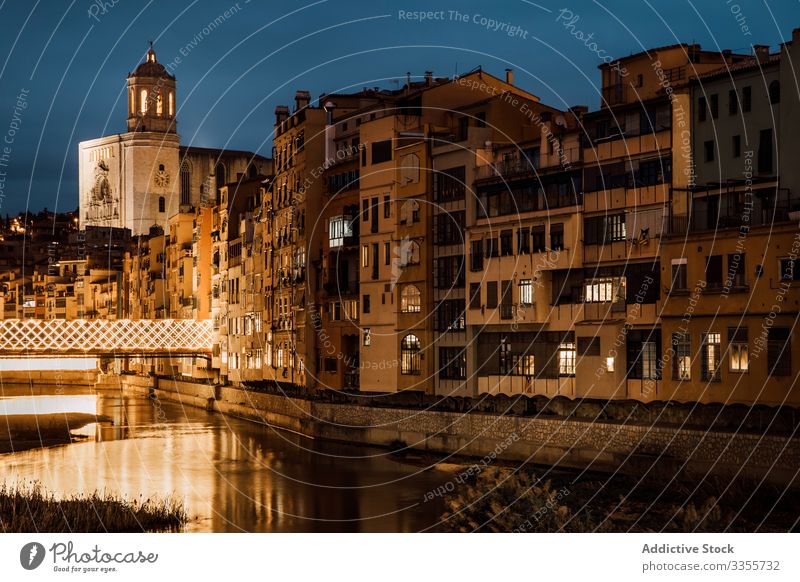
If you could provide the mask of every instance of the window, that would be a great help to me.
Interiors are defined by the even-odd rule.
[[[329,244],[330,248],[335,248],[343,246],[345,243],[345,239],[353,236],[353,232],[351,220],[349,216],[337,216],[329,219]]]
[[[722,255],[715,255],[706,257],[706,265],[705,276],[708,287],[714,289],[714,288],[718,289],[722,287]]]
[[[641,360],[642,372],[642,379],[647,379],[652,380],[659,379],[660,376],[658,368],[658,355],[656,342],[650,341],[642,342]]]
[[[502,284],[501,311],[501,319],[511,319],[513,316],[513,291],[512,282],[509,280],[504,280]]]
[[[371,277],[373,280],[378,279],[379,273],[379,247],[378,243],[372,243],[372,253],[371,262],[372,266]]]
[[[384,249],[385,265],[390,265],[391,263],[391,245],[389,242],[385,242],[384,245]]]
[[[484,112],[480,112],[476,114],[476,126],[480,128],[482,128],[486,127],[486,113]]]
[[[684,291],[688,290],[687,258],[672,259],[672,280],[671,291]]]
[[[517,255],[530,254],[530,228],[520,228],[517,232]]]
[[[498,304],[498,283],[495,281],[490,281],[486,283],[486,292],[487,296],[486,301],[486,307],[490,309],[495,309]]]
[[[165,212],[165,199],[163,196],[158,198],[158,206],[160,214]]]
[[[719,101],[718,94],[712,94],[710,100],[710,109],[713,120],[718,118],[718,109]]]
[[[513,230],[505,230],[500,233],[500,238],[501,256],[513,256]]]
[[[563,250],[564,246],[564,236],[563,223],[558,223],[554,224],[551,224],[550,231],[550,246],[551,250],[559,251]]]
[[[421,352],[420,342],[417,336],[410,334],[401,339],[401,374],[406,375],[416,375],[420,374],[421,368]]]
[[[466,172],[464,166],[460,166],[441,171],[434,174],[433,181],[434,190],[433,194],[435,202],[443,202],[459,200],[464,200],[466,191]]]
[[[776,104],[780,103],[780,82],[777,80],[775,80],[770,83],[769,88],[769,99],[771,104]]]
[[[715,149],[713,140],[709,140],[704,142],[704,162],[710,162],[714,161],[715,157]]]
[[[365,346],[370,346],[371,344],[371,330],[372,329],[364,327],[366,328],[362,328],[362,344]]]
[[[401,312],[406,313],[419,313],[421,310],[421,294],[418,288],[414,285],[406,285],[401,292]]]
[[[486,238],[486,257],[493,258],[498,257],[498,248],[497,239],[493,238]]]
[[[169,116],[172,117],[174,116],[174,93],[170,92],[168,95]]]
[[[391,210],[390,195],[389,197],[388,195],[383,197],[383,215],[385,219],[386,219],[390,218],[391,214]]]
[[[596,336],[577,337],[578,347],[578,354],[583,357],[588,356],[600,356],[600,338]]]
[[[434,312],[434,329],[439,332],[458,331],[463,331],[465,328],[465,301],[457,299],[455,300],[443,300],[437,306]]]
[[[586,281],[584,285],[584,301],[588,303],[596,303],[615,302],[621,299],[624,300],[625,296],[625,286],[624,277],[601,277]]]
[[[761,173],[771,173],[773,168],[773,132],[771,128],[760,131],[760,135],[758,155],[758,171]]]
[[[661,380],[661,369],[659,363],[659,357],[661,341],[660,330],[654,329],[652,330],[630,330],[627,335],[627,375],[628,379],[649,380]]]
[[[624,241],[626,238],[626,229],[625,214],[617,214],[606,217],[607,223],[606,236],[609,241]]]
[[[481,305],[481,283],[470,283],[470,298],[469,309],[480,309]]]
[[[181,205],[187,205],[191,203],[191,178],[188,163],[184,161],[181,165],[180,173],[181,187]]]
[[[483,270],[483,240],[473,240],[471,243],[470,270],[474,272]]]
[[[783,281],[800,281],[800,259],[780,259],[780,276]]]
[[[147,113],[148,105],[147,100],[148,102],[148,93],[146,89],[142,89],[140,93],[140,111],[141,115],[145,115]]]
[[[434,286],[439,289],[449,289],[457,287],[463,287],[465,280],[464,264],[463,263],[464,259],[463,255],[459,256],[454,256],[440,257],[435,259],[433,267],[433,274]]]
[[[741,253],[742,254],[728,254],[728,268],[726,285],[730,288],[740,288],[746,286],[745,275],[745,254]]]
[[[518,285],[519,289],[519,303],[522,305],[528,306],[533,304],[533,284],[532,280],[528,279],[523,279],[525,280],[520,280]]]
[[[736,135],[732,137],[732,154],[735,159],[741,157],[741,135]]]
[[[742,112],[750,112],[752,108],[752,89],[749,85],[743,88],[742,99]]]
[[[707,105],[707,101],[705,97],[700,97],[698,100],[698,121],[702,122],[706,121],[707,117],[708,106]]]
[[[749,358],[748,331],[746,327],[744,328],[728,328],[729,356],[729,370],[732,372],[744,373],[749,371]]]
[[[785,328],[771,327],[768,332],[768,372],[770,376],[791,376],[791,328]]]
[[[717,333],[705,333],[703,341],[703,347],[701,357],[701,377],[703,381],[711,381],[716,382],[720,381],[719,369],[721,356],[721,349],[720,345],[721,339],[721,334]]]
[[[379,225],[378,222],[378,197],[373,197],[371,203],[371,210],[372,208],[371,217],[371,233],[377,233]]]
[[[392,160],[392,143],[390,139],[372,143],[372,152],[371,163],[376,164],[386,162]]]
[[[575,374],[576,351],[574,342],[563,342],[559,345],[558,352],[558,376],[574,376]]]
[[[738,95],[735,89],[729,90],[729,115],[736,115],[738,112]]]
[[[532,229],[532,252],[537,253],[545,252],[546,248],[545,235],[545,227],[542,225],[538,226],[534,226]]]
[[[457,141],[463,141],[467,139],[468,135],[469,118],[463,117],[458,119],[458,126]]]
[[[337,301],[334,301],[329,303],[329,317],[330,321],[340,321],[342,313],[341,312],[341,303]]]
[[[362,222],[368,222],[369,220],[369,200],[365,199],[362,202]]]
[[[673,333],[672,340],[674,352],[673,367],[673,379],[678,380],[687,381],[691,379],[691,358],[690,335],[682,333]]]
[[[362,309],[364,314],[366,314],[370,313],[371,304],[370,299],[371,296],[368,294],[364,294],[362,297]]]
[[[439,347],[439,362],[440,368],[439,375],[439,379],[462,380],[466,379],[466,354],[464,348],[458,347]]]
[[[366,268],[369,267],[369,245],[365,244],[362,247],[362,267]]]

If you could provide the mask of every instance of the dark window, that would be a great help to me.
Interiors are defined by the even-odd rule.
[[[337,357],[325,357],[325,372],[329,372],[334,373],[337,371]]]
[[[707,105],[707,101],[705,97],[700,97],[698,100],[698,121],[702,122],[706,121],[708,108]]]
[[[434,271],[433,275],[435,287],[441,289],[448,289],[456,287],[463,287],[465,278],[463,266],[463,255],[461,256],[454,256],[440,257],[435,259],[433,267]]]
[[[630,330],[626,336],[627,358],[627,377],[631,379],[650,380],[661,380],[661,369],[659,363],[661,348],[661,337],[660,330]]]
[[[776,104],[780,103],[780,81],[775,80],[770,83],[769,88],[769,98],[771,104]]]
[[[729,114],[734,115],[738,113],[738,95],[735,89],[729,90]]]
[[[469,309],[480,309],[481,305],[481,287],[480,283],[470,283],[470,298]]]
[[[390,218],[391,211],[390,196],[384,196],[383,201],[383,215],[386,219]]]
[[[741,156],[741,135],[736,135],[732,137],[732,153],[733,157],[738,158]]]
[[[487,294],[486,301],[486,307],[490,309],[495,309],[498,304],[498,283],[495,281],[491,281],[486,283]]]
[[[537,253],[544,252],[546,249],[545,232],[545,228],[543,224],[539,226],[534,226],[532,229],[532,252]]]
[[[434,329],[439,332],[456,331],[463,331],[465,328],[465,301],[456,299],[458,300],[444,300],[439,303],[434,312]]]
[[[364,222],[368,222],[369,220],[369,200],[366,199],[362,201],[362,221]]]
[[[499,251],[497,243],[497,239],[493,238],[486,238],[486,251],[485,256],[490,258],[494,258],[498,257],[498,253]]]
[[[742,98],[742,112],[750,112],[752,107],[752,90],[750,86],[743,87]]]
[[[481,128],[486,127],[486,113],[484,112],[480,112],[476,114],[476,126]]]
[[[189,169],[187,164],[185,162],[181,167],[180,175],[181,183],[181,204],[186,205],[191,204],[191,178]]]
[[[509,256],[513,255],[513,230],[505,230],[501,232],[500,237],[501,256]]]
[[[477,271],[481,271],[483,268],[483,240],[473,240],[471,244],[471,248],[470,267],[473,272]]]
[[[600,356],[600,338],[595,336],[577,337],[577,344],[578,354],[581,356]]]
[[[761,173],[771,173],[773,170],[773,132],[771,128],[767,129],[761,130],[760,135],[758,157],[758,171]]]
[[[517,232],[517,254],[521,255],[530,253],[530,228],[520,228]]]
[[[512,281],[507,280],[502,282],[501,312],[501,319],[511,319],[513,316],[513,290]]]
[[[434,174],[434,200],[438,202],[444,202],[464,199],[466,191],[465,181],[466,179],[465,166],[454,167]]]
[[[558,251],[563,250],[564,246],[564,234],[563,223],[556,223],[550,225],[550,249]]]
[[[391,263],[391,245],[389,242],[385,242],[384,245],[384,249],[385,265],[390,265]]]
[[[466,356],[465,349],[461,347],[439,347],[439,362],[440,368],[439,375],[439,379],[462,380],[466,379]]]
[[[704,162],[710,162],[714,161],[715,157],[715,149],[713,140],[709,140],[704,142]]]
[[[717,119],[719,110],[718,112],[719,99],[717,94],[712,94],[710,100],[710,109],[712,118]]]
[[[792,367],[791,364],[791,328],[785,328],[771,327],[768,332],[768,368],[770,376],[790,376]]]
[[[706,265],[705,276],[708,287],[713,289],[722,287],[722,255],[715,255],[706,257]]]
[[[745,274],[746,269],[745,268],[745,254],[741,253],[729,254],[728,257],[727,286],[735,288],[739,287],[743,287],[746,285]]]
[[[780,259],[780,276],[782,280],[791,281],[800,281],[800,259]]]
[[[454,211],[456,212],[444,213],[434,216],[434,227],[433,234],[434,244],[441,245],[463,245],[464,237],[465,211]]]
[[[165,212],[165,199],[163,196],[158,198],[158,206],[160,214]]]
[[[374,197],[371,201],[371,233],[377,233],[379,225],[378,220],[378,198]]]
[[[362,297],[362,311],[365,315],[366,314],[370,313],[370,309],[371,305],[370,300],[370,295],[365,293]]]
[[[378,279],[379,275],[379,247],[378,243],[372,243],[372,267],[371,278],[374,280]]]
[[[458,119],[458,128],[457,141],[465,141],[468,137],[469,118],[463,117]]]
[[[372,164],[376,164],[386,162],[392,160],[392,142],[390,139],[372,143],[371,162]]]

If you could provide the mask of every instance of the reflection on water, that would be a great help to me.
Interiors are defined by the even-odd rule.
[[[0,416],[16,414],[43,414],[73,412],[97,414],[97,398],[93,395],[87,394],[85,395],[54,395],[24,396],[9,398],[0,398]]]
[[[37,480],[60,496],[97,490],[133,498],[174,495],[184,500],[191,519],[188,531],[418,531],[435,524],[443,508],[435,501],[424,502],[426,492],[444,483],[451,475],[403,464],[387,456],[386,451],[319,442],[244,421],[170,403],[103,393],[96,395],[60,396],[49,405],[40,401],[41,396],[6,400],[4,411],[35,404],[36,409],[68,405],[64,399],[74,398],[75,411],[90,411],[113,418],[114,425],[92,425],[86,429],[92,438],[88,441],[47,449],[0,455],[0,471],[7,482]]]

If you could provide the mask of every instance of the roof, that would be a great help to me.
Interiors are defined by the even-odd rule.
[[[719,77],[729,76],[736,73],[752,70],[758,70],[764,67],[780,62],[781,58],[781,53],[771,54],[764,62],[761,62],[754,56],[743,62],[721,67],[712,71],[694,77],[689,80],[689,83],[700,83],[704,80],[707,80]]]
[[[151,44],[144,62],[140,64],[130,76],[163,77],[174,79],[174,76],[170,75],[162,64],[157,61],[156,55],[151,41]]]

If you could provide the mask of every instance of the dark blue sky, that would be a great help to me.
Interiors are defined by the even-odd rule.
[[[710,49],[731,48],[745,53],[754,44],[772,44],[773,50],[800,25],[800,0],[697,0],[624,0],[555,2],[548,0],[442,1],[242,0],[192,1],[97,0],[0,0],[0,143],[11,135],[0,174],[0,214],[45,207],[62,211],[77,207],[77,142],[125,130],[125,76],[142,60],[152,38],[160,61],[174,64],[178,85],[178,129],[184,144],[247,149],[270,156],[274,106],[291,103],[296,89],[309,89],[315,99],[320,93],[379,85],[393,88],[392,79],[404,79],[407,70],[420,77],[427,69],[448,76],[477,66],[501,76],[506,66],[516,69],[516,83],[559,108],[583,103],[597,108],[600,56],[574,37],[557,19],[562,8],[571,11],[575,28],[593,36],[599,52],[616,58],[659,45],[695,41]],[[400,17],[404,13],[422,10],[444,11],[437,20],[422,22]],[[15,109],[18,94],[25,90],[27,109]],[[483,18],[499,22],[495,32]]]

